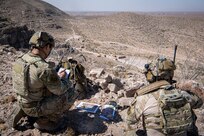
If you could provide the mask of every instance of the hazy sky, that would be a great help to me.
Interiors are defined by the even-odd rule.
[[[67,11],[148,11],[197,11],[204,11],[204,0],[43,0],[57,7],[62,10]]]

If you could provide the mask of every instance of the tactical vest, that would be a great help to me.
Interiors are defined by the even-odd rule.
[[[178,133],[184,133],[189,129],[193,122],[192,108],[191,107],[187,100],[182,95],[178,89],[172,88],[172,86],[166,86],[167,87],[162,87],[158,90],[159,92],[153,94],[155,95],[153,95],[158,102],[158,106],[160,114],[156,115],[148,115],[148,117],[144,117],[146,128],[149,128],[156,129],[148,124],[152,121],[147,119],[151,117],[152,116],[159,118],[159,119],[157,123],[159,126],[160,127],[156,128],[162,130],[164,134],[170,135]]]
[[[28,96],[29,92],[28,82],[29,78],[28,79],[29,75],[29,71],[30,65],[31,65],[37,62],[38,61],[31,63],[29,63],[24,60],[21,58],[19,58],[13,65],[12,73],[13,77],[12,76],[13,84],[13,88],[15,92],[16,93],[21,96],[25,97]]]

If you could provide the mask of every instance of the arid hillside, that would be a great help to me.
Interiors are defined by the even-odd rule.
[[[81,35],[84,35],[94,43],[96,44],[96,46],[92,45],[95,51],[102,52],[106,54],[110,53],[115,54],[126,55],[130,57],[142,57],[149,58],[157,56],[166,56],[173,59],[173,50],[175,45],[178,45],[177,56],[178,68],[187,69],[183,67],[187,67],[188,71],[184,72],[193,74],[184,76],[192,76],[194,73],[189,72],[193,65],[199,69],[203,67],[204,61],[204,56],[202,52],[204,49],[204,14],[200,14],[192,16],[191,14],[187,15],[178,14],[170,14],[170,15],[151,13],[146,14],[142,13],[115,13],[115,14],[96,16],[88,16],[81,17],[72,21]],[[184,62],[192,66],[185,66]],[[200,66],[194,65],[196,64]]]
[[[147,83],[142,72],[145,64],[160,56],[164,56],[173,59],[174,45],[178,46],[176,57],[176,62],[177,68],[175,72],[175,80],[188,79],[192,79],[198,81],[203,87],[204,79],[204,74],[203,70],[204,64],[204,13],[184,14],[146,13],[115,12],[113,13],[66,13],[51,5],[41,0],[0,0],[0,95],[0,135],[29,135],[33,136],[62,135],[69,135],[69,131],[66,127],[72,126],[76,131],[76,135],[119,136],[123,136],[126,130],[125,113],[128,107],[134,99],[129,91],[133,88],[139,88]],[[13,91],[12,86],[12,64],[18,56],[28,50],[29,47],[28,42],[31,36],[34,32],[41,30],[46,31],[53,35],[56,41],[56,46],[47,60],[56,62],[57,63],[64,54],[63,60],[72,57],[85,67],[85,74],[90,80],[88,96],[85,99],[77,100],[69,112],[65,112],[65,128],[56,133],[50,134],[38,130],[33,128],[27,129],[22,129],[22,131],[13,130],[9,128],[7,122],[16,102],[16,95]],[[103,105],[109,101],[115,101],[118,105],[118,110],[115,119],[111,122],[104,121],[99,117],[100,113],[93,114],[76,111],[76,106],[80,101],[84,101]],[[197,124],[200,135],[204,135],[204,113],[203,108],[195,110],[198,117]],[[139,123],[134,127],[141,127]],[[23,119],[21,123],[27,120]]]
[[[127,13],[119,13],[108,16],[100,17],[95,16],[91,18],[87,18],[75,20],[77,26],[82,33],[91,39],[102,41],[119,42],[121,43],[139,47],[146,48],[156,51],[160,49],[171,48],[176,44],[181,48],[188,47],[193,49],[194,47],[203,48],[204,46],[203,42],[204,40],[204,27],[203,29],[204,21],[204,17],[195,17],[169,16],[160,16],[153,14],[154,15],[149,14]]]
[[[70,27],[71,27],[68,21],[70,17],[69,15],[55,7],[43,1],[39,0],[1,0],[0,3],[0,16],[5,17],[3,18],[8,18],[10,21],[15,23],[15,25],[26,25],[30,29],[35,29],[35,31],[40,30],[46,30],[53,31],[51,30],[59,31],[63,28],[64,29],[68,32],[70,31]]]

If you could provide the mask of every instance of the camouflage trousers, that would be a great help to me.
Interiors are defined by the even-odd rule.
[[[76,97],[78,96],[77,92],[73,91],[75,90],[73,89],[68,91],[64,94],[59,96],[55,95],[53,95],[46,97],[41,101],[39,103],[33,104],[28,104],[20,103],[20,106],[27,115],[33,117],[44,117],[48,118],[53,121],[54,121],[60,118],[62,114],[62,113],[71,108],[71,107],[75,101]]]

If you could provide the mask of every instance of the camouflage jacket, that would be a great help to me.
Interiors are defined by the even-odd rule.
[[[47,92],[48,92],[55,95],[61,95],[65,93],[68,89],[69,87],[66,81],[59,78],[54,68],[51,64],[47,62],[39,56],[37,55],[33,55],[33,54],[29,52],[21,57],[23,60],[29,63],[35,63],[31,65],[30,65],[29,69],[28,84],[29,92],[27,96],[26,97],[24,96],[18,95],[17,99],[21,102],[24,103],[37,102],[41,101],[44,97],[46,97]],[[21,80],[23,79],[18,79]]]

